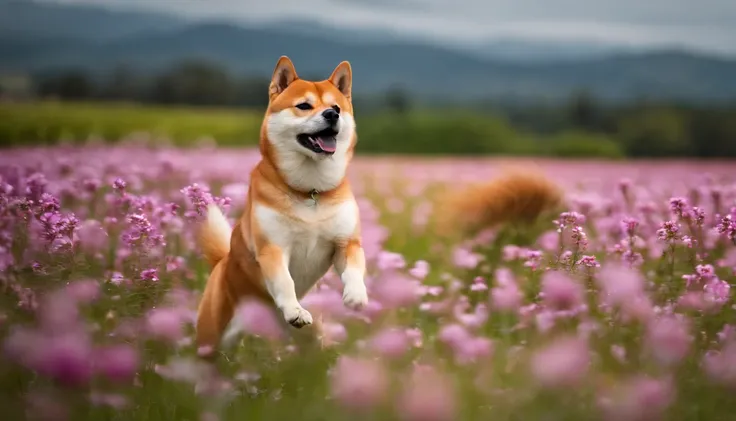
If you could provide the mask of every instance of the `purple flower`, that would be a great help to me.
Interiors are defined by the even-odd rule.
[[[428,275],[429,271],[429,265],[426,261],[422,260],[418,260],[415,264],[415,266],[409,270],[410,275],[422,281]]]
[[[240,327],[245,333],[260,336],[272,340],[278,340],[282,338],[284,333],[278,320],[272,309],[260,301],[254,299],[250,299],[242,303],[236,310],[236,317]]]
[[[112,186],[115,191],[121,194],[122,194],[127,186],[126,182],[120,178],[116,178],[113,182]]]
[[[350,409],[361,410],[367,410],[381,403],[388,396],[389,375],[385,368],[378,362],[371,360],[355,358],[343,355],[339,357],[331,376],[331,392],[341,405]]]
[[[404,386],[403,390],[399,397],[398,408],[401,419],[405,421],[450,421],[456,419],[456,409],[457,411],[455,388],[450,379],[429,366],[415,366],[413,371],[408,381]]]
[[[598,263],[597,258],[593,256],[584,255],[576,264],[582,266],[590,268],[595,268],[600,267],[600,263]]]
[[[651,321],[647,327],[645,341],[650,352],[656,361],[664,365],[671,365],[682,361],[689,353],[693,338],[689,332],[689,324],[684,317],[667,316],[663,316]]]
[[[717,279],[711,279],[704,287],[704,297],[706,302],[715,304],[722,305],[729,301],[730,297],[730,285],[725,281]]]
[[[675,389],[671,380],[667,378],[659,379],[638,375],[622,382],[604,393],[599,399],[599,404],[604,413],[606,421],[647,421],[659,419],[675,399]]]
[[[168,341],[173,342],[177,341],[183,337],[183,320],[180,312],[170,309],[156,309],[149,313],[146,322],[147,331],[153,336]]]
[[[554,271],[545,272],[542,278],[541,294],[543,301],[547,307],[557,310],[568,310],[580,306],[584,300],[584,291],[582,285],[561,272]]]
[[[370,348],[375,352],[385,357],[392,358],[397,358],[402,356],[409,350],[409,340],[404,331],[396,328],[388,328],[379,332],[369,340]]]
[[[606,302],[612,305],[625,305],[632,300],[644,294],[644,280],[639,272],[629,268],[615,264],[607,264],[599,271],[597,281]]]
[[[674,242],[680,238],[680,224],[674,221],[667,221],[662,223],[657,231],[657,235],[658,239],[663,241],[670,242]]]
[[[676,197],[678,198],[671,198],[669,204],[670,202],[670,209],[673,214],[674,215],[682,219],[684,214],[686,216],[689,211],[689,207],[686,198]]]
[[[579,385],[584,379],[589,371],[590,359],[588,346],[583,340],[573,337],[560,337],[536,352],[533,356],[531,362],[531,371],[536,380],[544,387],[571,387]]]
[[[453,252],[453,261],[455,266],[459,268],[472,269],[478,266],[478,264],[483,260],[483,256],[477,253],[474,253],[464,247],[456,247]]]
[[[573,211],[574,212],[565,212],[561,213],[557,220],[553,221],[558,228],[558,232],[562,232],[566,227],[571,226],[576,226],[585,223],[586,219],[584,215]]]
[[[129,346],[121,345],[105,347],[97,350],[95,357],[95,367],[97,371],[112,381],[119,382],[127,382],[132,380],[138,365],[138,356],[136,351]]]
[[[83,251],[90,254],[101,253],[106,252],[109,240],[108,235],[100,221],[88,219],[79,225],[76,231],[76,235],[78,239],[80,248]]]
[[[141,271],[140,278],[144,281],[156,282],[159,281],[158,275],[157,272],[158,270],[154,268],[150,269],[148,269]]]
[[[638,220],[634,218],[629,217],[622,219],[621,225],[624,232],[628,237],[632,237],[636,235],[636,231],[640,224]]]

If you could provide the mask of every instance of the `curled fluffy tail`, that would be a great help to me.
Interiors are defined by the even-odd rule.
[[[207,215],[205,220],[198,232],[198,240],[199,246],[209,264],[213,267],[228,254],[230,247],[230,242],[232,229],[226,218],[217,205],[210,204],[207,209]]]
[[[479,183],[441,197],[439,220],[441,233],[461,235],[471,231],[488,228],[511,222],[532,222],[542,213],[557,206],[562,201],[562,194],[559,188],[542,175],[532,172],[515,170],[506,173],[485,183]]]

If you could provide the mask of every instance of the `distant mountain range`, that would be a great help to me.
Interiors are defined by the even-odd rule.
[[[605,100],[628,100],[633,98],[670,99],[693,102],[736,100],[736,59],[710,56],[686,50],[630,51],[618,47],[584,43],[538,43],[511,39],[466,46],[433,43],[401,34],[375,30],[347,30],[307,21],[285,21],[254,26],[231,22],[188,21],[178,17],[139,12],[113,10],[90,6],[53,4],[13,0],[0,0],[0,72],[33,72],[56,69],[83,68],[95,72],[104,72],[119,64],[127,64],[141,71],[157,71],[183,60],[196,58],[214,61],[236,74],[269,76],[278,57],[284,53],[293,59],[301,75],[324,77],[342,60],[350,60],[354,68],[356,93],[376,93],[395,85],[424,98],[468,98],[563,99],[573,91],[584,89]]]

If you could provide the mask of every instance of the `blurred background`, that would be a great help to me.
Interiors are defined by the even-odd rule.
[[[736,4],[731,0],[649,0],[557,0],[275,0],[258,2],[250,0],[0,0],[0,146],[139,139],[185,146],[216,142],[219,146],[255,146],[267,98],[268,81],[279,55],[289,55],[302,78],[325,79],[340,61],[349,60],[353,64],[355,105],[363,154],[505,155],[618,158],[631,157],[727,158],[736,156]]]

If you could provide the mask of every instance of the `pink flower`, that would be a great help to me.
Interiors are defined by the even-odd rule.
[[[456,247],[453,252],[453,261],[455,266],[459,268],[472,269],[478,266],[483,257],[480,254],[474,253],[466,248],[462,247]]]
[[[734,338],[734,334],[736,333],[736,327],[730,324],[725,324],[721,330],[717,333],[718,339],[721,342],[726,342],[726,341]]]
[[[489,288],[482,277],[476,277],[473,282],[470,288],[470,290],[476,292],[481,291],[485,291]]]
[[[183,336],[183,322],[181,314],[177,311],[172,309],[157,309],[149,313],[146,323],[148,332],[155,337],[168,341],[174,342],[180,340]]]
[[[612,344],[610,350],[612,355],[618,362],[623,363],[626,361],[626,350],[623,346],[614,344],[613,346]]]
[[[545,305],[551,309],[560,310],[565,310],[572,309],[581,305],[584,299],[584,291],[580,283],[577,282],[568,276],[561,272],[555,271],[550,271],[543,274],[541,282],[541,292]]]
[[[714,278],[709,281],[704,287],[704,298],[706,302],[718,305],[724,305],[730,298],[730,285],[725,281]]]
[[[381,355],[390,358],[398,358],[404,355],[409,348],[409,340],[404,331],[396,328],[389,328],[381,331],[371,338],[369,342],[371,349]]]
[[[111,380],[123,382],[132,380],[138,365],[138,356],[136,351],[129,346],[118,345],[107,347],[97,350],[95,357],[95,364],[96,370]]]
[[[415,366],[411,376],[399,398],[398,411],[401,418],[406,421],[451,421],[456,419],[456,408],[454,387],[450,380],[429,366]]]
[[[83,280],[74,282],[68,285],[66,289],[71,299],[72,299],[79,303],[85,304],[93,302],[100,296],[100,286],[98,282],[93,280]]]
[[[396,308],[407,307],[415,304],[420,300],[422,293],[422,289],[418,281],[401,274],[396,273],[391,276],[384,276],[374,282],[371,294],[382,304],[384,308]]]
[[[621,305],[632,299],[643,294],[643,279],[639,272],[621,265],[615,264],[608,264],[600,269],[597,280],[603,295],[606,302],[615,305]]]
[[[409,270],[410,275],[420,280],[425,279],[428,274],[430,270],[429,265],[426,261],[422,260],[418,260],[415,264],[415,266]]]
[[[401,254],[387,251],[381,251],[378,255],[378,259],[377,264],[380,270],[383,271],[402,269],[406,266],[406,262],[404,258]]]
[[[522,303],[523,299],[522,293],[516,284],[514,283],[496,287],[491,290],[491,299],[492,307],[501,311],[513,311],[518,309]]]
[[[535,353],[531,361],[531,370],[533,375],[540,384],[545,387],[571,387],[578,386],[585,378],[589,370],[590,358],[587,344],[577,337],[559,337]]]
[[[475,337],[462,326],[458,324],[451,324],[441,327],[438,337],[439,341],[443,342],[452,350],[455,361],[459,364],[466,364],[478,361],[479,359],[490,356],[493,350],[493,344],[489,339]]]
[[[457,324],[451,324],[442,326],[439,332],[438,337],[439,340],[451,346],[455,346],[467,340],[470,336],[469,332],[461,325]]]
[[[107,247],[109,239],[108,235],[100,221],[90,219],[83,222],[77,227],[76,234],[79,242],[79,246],[82,251],[89,254],[104,253],[108,251]]]
[[[384,367],[376,361],[351,357],[342,355],[338,359],[331,376],[331,392],[338,402],[347,408],[359,410],[368,410],[384,401],[388,393],[389,377]]]
[[[603,411],[607,421],[649,421],[659,419],[675,399],[675,388],[670,379],[657,379],[644,376],[636,376],[625,381],[603,394],[599,399],[599,405]]]
[[[51,293],[44,297],[38,309],[39,313],[39,320],[44,330],[55,332],[66,331],[71,329],[75,329],[79,321],[79,310],[77,307],[77,302],[70,296],[69,291],[63,289]]]
[[[511,261],[519,259],[526,255],[526,249],[520,247],[515,245],[505,245],[502,250],[502,261]]]
[[[302,305],[306,308],[313,310],[326,316],[341,316],[345,314],[346,310],[342,300],[342,293],[332,288],[324,288],[320,289],[315,289],[306,295],[301,301]],[[369,300],[369,306],[373,301],[374,300]]]
[[[45,339],[41,349],[37,350],[36,356],[33,367],[41,373],[67,385],[78,386],[87,384],[92,379],[92,351],[89,339],[82,335],[73,334],[56,335]]]
[[[278,340],[283,338],[284,332],[274,312],[270,307],[258,300],[250,299],[241,303],[236,310],[236,317],[243,332],[254,335],[263,337],[270,340]]]
[[[421,330],[417,328],[410,328],[406,330],[406,334],[407,338],[411,341],[412,345],[413,346],[418,348],[423,346],[423,334]]]
[[[702,360],[702,367],[706,375],[714,382],[730,386],[736,386],[736,342],[731,341],[724,346],[721,351],[708,351],[704,356]]]
[[[343,342],[347,339],[347,332],[344,326],[340,323],[324,322],[322,330],[323,330],[324,340],[326,345],[330,345]]]
[[[546,251],[551,252],[559,248],[559,240],[560,234],[555,231],[548,231],[543,234],[537,239],[537,243],[541,249]]]
[[[147,269],[142,271],[140,275],[141,280],[153,282],[155,282],[159,281],[158,275],[157,273],[157,269],[153,268],[151,269]]]
[[[664,365],[670,365],[679,362],[685,358],[689,352],[693,338],[689,332],[689,325],[684,317],[668,316],[663,316],[651,321],[647,327],[645,341],[650,352],[656,361]]]

